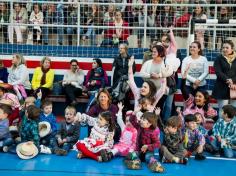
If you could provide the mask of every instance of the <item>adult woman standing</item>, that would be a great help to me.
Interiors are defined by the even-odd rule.
[[[36,68],[33,75],[32,82],[32,88],[34,92],[35,96],[40,90],[42,93],[42,99],[43,99],[49,94],[51,89],[52,89],[53,85],[54,77],[54,70],[53,70],[50,68],[51,64],[51,59],[47,57],[44,57],[41,61],[41,66]]]
[[[165,48],[161,45],[154,45],[152,49],[152,60],[149,60],[145,62],[142,66],[140,73],[141,77],[145,80],[147,79],[152,81],[155,85],[158,90],[161,86],[161,79],[159,78],[165,78],[172,75],[173,74],[173,70],[172,66],[165,67],[164,59],[166,55],[166,53]]]
[[[22,97],[25,98],[27,97],[26,90],[30,91],[31,87],[31,85],[29,79],[29,73],[27,68],[25,64],[25,60],[23,56],[19,54],[14,54],[12,60],[12,65],[9,71],[8,79],[8,83],[12,85],[15,92],[16,92],[17,96],[21,101]]]
[[[190,53],[191,55],[183,59],[181,71],[182,73],[182,75],[188,66],[189,66],[189,70],[187,75],[186,84],[187,90],[189,95],[190,94],[195,95],[197,91],[202,90],[206,90],[206,78],[208,74],[209,66],[208,61],[206,57],[202,56],[202,51],[200,42],[196,41],[195,41],[191,43],[190,48]]]
[[[84,75],[83,70],[79,69],[79,66],[77,60],[73,59],[70,62],[71,69],[70,67],[70,69],[64,76],[62,84],[63,85],[66,96],[66,100],[67,104],[76,105],[76,96],[82,95],[82,88],[84,80]]]
[[[213,89],[212,96],[217,100],[219,107],[220,111],[221,110],[223,106],[230,103],[231,104],[236,107],[236,100],[232,100],[230,97],[230,89],[229,87],[236,83],[236,53],[234,50],[234,43],[230,40],[226,40],[223,44],[222,53],[216,59],[214,63],[214,67],[217,78]]]

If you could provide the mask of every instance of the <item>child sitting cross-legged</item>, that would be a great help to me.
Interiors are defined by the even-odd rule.
[[[157,122],[158,120],[156,114],[151,112],[144,112],[141,117],[140,119],[135,116],[131,116],[130,121],[132,124],[137,130],[139,135],[138,136],[138,140],[137,149],[139,152],[139,157],[137,156],[135,152],[129,153],[125,160],[125,163],[127,167],[131,169],[135,169],[139,168],[137,165],[141,164],[139,160],[144,161],[148,164],[149,169],[154,172],[164,172],[164,168],[163,167],[158,161],[157,154],[158,156],[159,149],[161,144],[160,143],[160,131],[158,127],[157,126]]]
[[[52,110],[52,102],[47,100],[44,100],[42,103],[41,107],[42,111],[40,114],[40,117],[39,122],[48,122],[50,125],[50,132],[45,136],[41,136],[40,143],[40,153],[49,154],[53,153],[52,152],[51,150],[53,146],[55,139],[56,133],[57,135],[57,130],[56,117],[53,115]]]
[[[93,126],[91,130],[90,136],[82,140],[78,140],[75,146],[79,151],[77,158],[81,158],[86,157],[91,158],[100,162],[105,161],[107,160],[104,156],[105,154],[105,150],[110,151],[113,146],[114,140],[113,140],[115,128],[115,125],[112,118],[112,113],[108,111],[106,111],[100,113],[98,118],[94,118],[89,116],[86,114],[77,113],[77,118],[79,122],[87,123],[89,126]]]
[[[222,150],[225,157],[230,158],[235,158],[236,156],[236,109],[234,106],[230,105],[225,105],[224,107],[223,105],[222,118],[219,118],[217,122],[214,124],[213,129],[213,140],[211,140],[211,144],[217,151]]]
[[[54,153],[58,155],[67,155],[67,154],[69,151],[77,141],[79,138],[80,127],[79,123],[75,122],[74,122],[76,114],[76,110],[75,107],[71,106],[67,106],[65,110],[65,121],[64,121],[60,124],[60,128],[56,136],[56,139],[53,148]]]
[[[188,157],[194,152],[196,153],[195,158],[197,160],[204,160],[205,158],[205,156],[203,154],[203,150],[205,143],[205,138],[204,136],[198,129],[196,116],[193,115],[193,114],[189,114],[184,117],[185,126],[182,128],[182,132],[184,139],[183,141],[185,149],[188,151],[186,156],[188,156]]]
[[[126,111],[125,124],[122,118],[122,112],[124,105],[120,102],[118,105],[119,110],[117,114],[117,122],[119,125],[121,129],[121,136],[119,142],[113,146],[112,150],[109,152],[105,153],[105,160],[109,160],[116,155],[125,156],[127,156],[129,152],[132,152],[136,150],[137,135],[137,131],[130,122],[129,120],[131,115],[133,115],[133,111]]]
[[[176,163],[187,164],[188,159],[184,157],[186,152],[183,146],[181,131],[181,123],[179,117],[175,116],[171,116],[173,117],[168,118],[165,125],[164,132],[164,138],[163,143],[160,149],[160,157],[162,161],[163,162],[172,163]]]

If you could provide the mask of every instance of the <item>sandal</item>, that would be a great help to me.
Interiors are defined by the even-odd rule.
[[[137,170],[141,168],[141,161],[138,159],[134,160],[124,160],[124,162],[128,169]]]
[[[150,162],[148,166],[151,171],[161,173],[165,171],[164,167],[158,162],[152,162],[151,164]]]

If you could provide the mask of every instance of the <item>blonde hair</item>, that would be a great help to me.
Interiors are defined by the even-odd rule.
[[[3,60],[0,60],[0,68],[4,67]]]
[[[47,59],[51,64],[51,59],[48,57],[47,56],[43,57],[43,58],[40,62],[40,66],[43,66],[44,63]]]
[[[13,64],[12,67],[14,69],[18,67],[20,65],[25,64],[25,60],[22,54],[15,54],[15,58],[16,56],[17,60],[19,60],[19,61],[17,65]]]
[[[74,111],[74,115],[76,115],[76,111],[77,112],[75,107],[73,106],[67,106],[65,110],[65,112],[68,111]]]
[[[25,104],[28,103],[33,103],[34,104],[36,100],[35,97],[31,96],[27,97],[25,100]]]

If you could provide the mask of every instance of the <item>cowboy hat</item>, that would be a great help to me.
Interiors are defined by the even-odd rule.
[[[50,135],[51,130],[51,126],[49,122],[43,121],[41,122],[39,122],[39,136],[42,138],[48,135],[49,133]]]
[[[12,100],[3,98],[4,99],[0,99],[0,104],[4,104],[7,105],[12,106],[13,103]]]
[[[38,153],[39,152],[37,147],[36,147],[34,143],[29,141],[30,142],[26,142],[18,144],[16,150],[18,156],[22,159],[30,159],[36,156]]]

